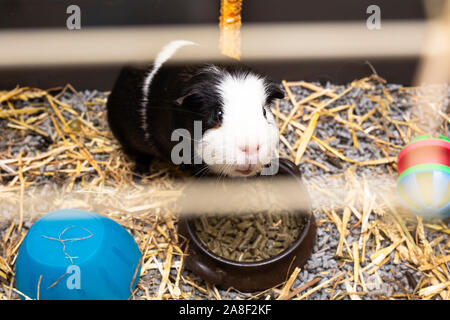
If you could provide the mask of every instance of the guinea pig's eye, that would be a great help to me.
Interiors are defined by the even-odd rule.
[[[223,112],[224,111],[220,110],[218,111],[217,111],[216,115],[216,119],[217,121],[221,121],[223,116]]]
[[[267,108],[263,107],[263,115],[266,119],[267,118],[266,115],[266,109]]]

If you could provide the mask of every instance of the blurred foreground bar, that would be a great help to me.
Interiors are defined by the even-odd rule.
[[[87,28],[77,31],[70,31],[63,29],[5,29],[0,32],[0,43],[5,44],[0,52],[0,89],[11,89],[17,85],[44,88],[59,86],[69,83],[79,89],[89,89],[110,90],[117,74],[121,67],[126,64],[135,64],[144,65],[151,63],[163,45],[175,39],[188,39],[203,45],[201,53],[194,55],[178,55],[171,63],[180,63],[205,61],[222,62],[223,58],[218,49],[219,30],[217,25],[187,25],[183,26],[151,26],[100,28]],[[369,31],[364,22],[261,24],[244,24],[242,28],[242,61],[276,80],[330,81],[334,83],[345,83],[366,75],[372,72],[365,62],[370,61],[380,75],[392,83],[410,84],[419,58],[427,48],[423,46],[427,25],[426,21],[411,21],[383,22],[381,30]]]

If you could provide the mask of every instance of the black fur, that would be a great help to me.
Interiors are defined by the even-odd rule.
[[[197,65],[195,66],[164,66],[158,70],[151,82],[147,102],[145,107],[146,117],[146,132],[143,128],[142,118],[143,82],[147,71],[128,67],[122,70],[108,99],[107,108],[108,122],[113,133],[122,146],[125,153],[136,161],[136,169],[141,172],[145,171],[154,156],[170,162],[171,149],[179,142],[171,140],[172,132],[178,128],[188,129],[193,140],[194,120],[202,121],[202,132],[221,124],[222,101],[219,94],[215,88],[220,81],[225,72],[233,74],[239,73],[244,74],[252,72],[249,68],[241,65],[237,66],[220,66],[221,73],[216,72],[207,65]],[[267,81],[268,96],[267,103],[277,98],[282,98],[284,95],[279,86]]]

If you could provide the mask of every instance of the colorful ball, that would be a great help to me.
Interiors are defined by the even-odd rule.
[[[450,216],[450,140],[446,137],[441,136],[436,139],[432,139],[428,136],[420,136],[415,139],[400,152],[398,160],[398,170],[400,174],[397,181],[397,195],[401,203],[408,209],[417,214],[430,217],[445,217]]]
[[[141,253],[135,241],[128,231],[114,221],[98,214],[81,210],[67,209],[52,212],[40,218],[29,230],[19,250],[16,266],[16,277],[17,289],[24,294],[33,299],[70,300],[128,299],[139,278]]]

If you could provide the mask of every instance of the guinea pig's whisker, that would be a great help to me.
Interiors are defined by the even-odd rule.
[[[229,164],[224,164],[226,165],[222,167],[218,176],[218,182],[220,182],[220,178],[222,178],[224,180],[226,176],[226,171],[228,171],[228,169],[233,165]]]
[[[201,177],[202,177],[207,174],[210,170],[208,166],[208,165],[205,164],[205,165],[194,174],[194,176]]]
[[[222,178],[224,175],[224,167],[222,167],[218,174],[216,179],[217,183],[220,183],[221,176]]]

